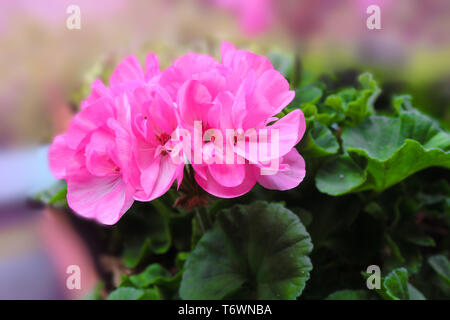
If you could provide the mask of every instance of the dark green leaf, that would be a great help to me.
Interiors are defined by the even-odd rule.
[[[180,296],[184,299],[218,299],[231,298],[264,299],[294,299],[300,295],[309,277],[309,273],[312,267],[308,254],[313,250],[310,237],[296,215],[279,204],[269,204],[265,202],[256,202],[250,205],[238,205],[228,210],[224,210],[218,214],[214,227],[203,236],[187,260],[180,289]]]
[[[371,299],[371,295],[369,291],[363,290],[339,290],[329,295],[326,299],[327,300],[367,300]]]

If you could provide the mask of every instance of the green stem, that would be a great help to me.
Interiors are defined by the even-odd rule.
[[[196,213],[196,217],[203,234],[207,231],[212,227],[212,221],[205,207],[195,208]]]

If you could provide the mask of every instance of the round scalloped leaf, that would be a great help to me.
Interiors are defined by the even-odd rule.
[[[265,202],[256,202],[249,205],[238,205],[219,213],[213,228],[202,237],[186,262],[180,289],[181,299],[294,299],[300,295],[312,269],[312,265],[308,255],[312,249],[312,243],[309,235],[297,216],[289,210],[278,204],[269,204]]]
[[[335,164],[325,163],[318,172],[316,179],[316,185],[321,192],[336,195],[365,190],[374,190],[380,192],[401,181],[418,171],[434,166],[450,168],[450,135],[441,129],[430,119],[424,115],[414,111],[402,112],[399,118],[392,118],[384,116],[371,116],[358,126],[343,131],[342,138],[344,149],[349,156],[345,155],[340,157]],[[358,158],[364,158],[367,162],[364,169],[353,161]],[[351,177],[358,176],[359,178],[350,180],[346,179],[353,170]],[[340,179],[343,175],[345,179]]]
[[[349,157],[345,155],[340,157],[328,160],[322,166],[316,176],[316,186],[321,192],[336,196],[350,192],[354,190],[364,183],[366,180],[365,172]]]
[[[332,155],[337,153],[339,149],[339,145],[336,138],[333,134],[330,129],[319,122],[314,120],[312,129],[309,131],[300,148],[302,154],[307,157],[320,157],[325,156]]]

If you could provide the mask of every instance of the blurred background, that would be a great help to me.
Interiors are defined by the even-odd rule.
[[[47,166],[47,146],[55,135],[65,130],[80,102],[88,95],[90,84],[97,76],[106,81],[115,64],[127,55],[134,54],[142,59],[150,51],[157,53],[164,69],[174,58],[190,51],[218,56],[220,43],[225,40],[260,54],[268,55],[274,62],[293,61],[301,71],[304,78],[336,73],[353,74],[358,71],[372,71],[386,89],[398,94],[411,92],[415,106],[438,119],[445,128],[450,128],[450,0],[162,0],[96,0],[19,0],[0,2],[0,170],[2,181],[0,185],[0,299],[81,299],[91,292],[98,278],[99,266],[107,261],[108,265],[115,265],[106,257],[96,258],[95,251],[98,245],[89,235],[92,228],[99,228],[68,213],[45,207],[32,200],[37,194],[55,183]],[[80,265],[82,284],[81,290],[70,290],[66,288],[67,265]],[[368,7],[374,4],[381,8],[381,30],[369,30],[366,25]],[[68,29],[67,22],[72,13],[66,11],[71,4],[80,8],[80,29]]]

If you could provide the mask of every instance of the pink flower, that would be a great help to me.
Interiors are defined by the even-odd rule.
[[[305,174],[305,163],[294,147],[304,135],[305,123],[303,113],[298,109],[279,119],[275,117],[294,99],[294,92],[289,90],[289,84],[283,76],[275,70],[267,58],[242,50],[236,50],[231,44],[222,43],[222,63],[213,62],[209,59],[203,57],[190,55],[179,59],[161,75],[161,83],[167,83],[177,74],[183,76],[184,83],[178,88],[177,101],[182,127],[190,131],[192,138],[196,136],[195,122],[200,120],[202,133],[210,129],[217,129],[225,139],[221,141],[211,140],[201,142],[203,160],[200,164],[195,161],[198,151],[195,147],[195,137],[192,142],[192,152],[186,155],[195,169],[195,178],[198,184],[209,193],[222,198],[236,197],[249,192],[257,182],[269,189],[287,190],[296,187],[302,180]],[[261,139],[243,144],[237,142],[243,137],[227,137],[227,128],[244,132],[255,128],[256,135],[267,129],[270,137],[273,132],[277,131],[279,139],[275,142],[279,152],[262,155],[251,150],[272,149],[272,141],[265,142]],[[226,146],[231,146],[233,156],[244,158],[244,163],[240,163],[236,160],[232,163],[225,162],[223,156]],[[275,169],[269,168],[267,162],[276,160],[279,164]],[[262,169],[272,173],[271,175],[262,174]],[[207,159],[220,159],[208,164]]]
[[[161,73],[156,55],[148,55],[144,71],[134,55],[124,59],[112,74],[109,88],[97,79],[92,85],[92,93],[81,104],[81,110],[72,120],[68,130],[65,134],[55,137],[49,152],[50,167],[55,177],[66,180],[68,205],[83,217],[95,219],[104,224],[115,224],[135,201],[150,201],[163,195],[177,179],[179,187],[182,180],[185,157],[193,166],[197,183],[210,194],[225,198],[236,197],[249,192],[257,182],[268,189],[286,190],[296,187],[305,176],[305,162],[294,147],[303,136],[305,129],[303,112],[296,110],[281,118],[275,117],[295,98],[285,78],[275,70],[267,58],[242,50],[236,50],[231,44],[223,43],[222,48],[222,64],[205,55],[189,54],[177,59],[171,67]]]
[[[81,111],[73,118],[68,130],[65,134],[55,137],[49,152],[50,167],[56,178],[66,179],[67,185],[67,198],[69,206],[83,217],[95,219],[104,224],[114,225],[131,206],[134,200],[148,201],[161,195],[169,188],[175,177],[180,177],[179,171],[168,163],[165,150],[166,138],[176,126],[173,105],[168,94],[158,89],[157,80],[160,73],[157,58],[153,55],[148,55],[144,73],[136,57],[130,56],[120,63],[110,78],[110,87],[106,87],[99,79],[93,82],[91,95],[83,102]]]

